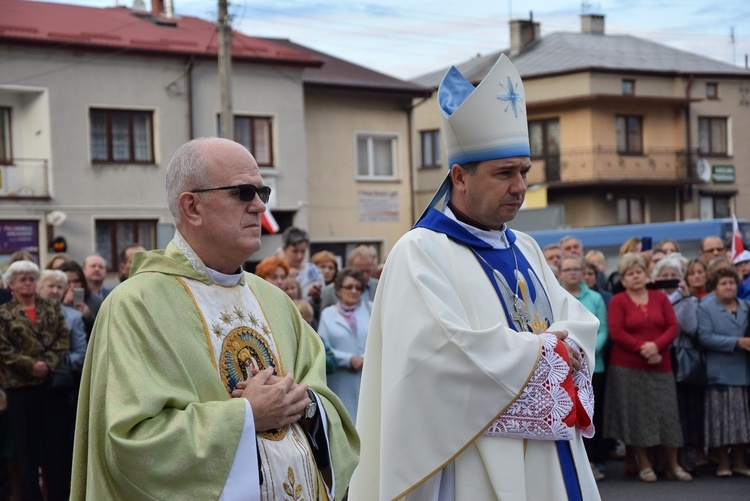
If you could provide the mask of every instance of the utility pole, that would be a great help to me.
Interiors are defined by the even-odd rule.
[[[232,140],[234,139],[233,130],[232,104],[231,89],[231,29],[229,21],[228,8],[228,0],[219,0],[218,30],[219,42],[218,46],[219,50],[218,55],[219,75],[221,110],[221,137]]]

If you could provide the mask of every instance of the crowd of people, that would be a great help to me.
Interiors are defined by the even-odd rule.
[[[284,290],[294,301],[303,316],[318,333],[324,345],[327,356],[328,386],[343,402],[352,420],[356,423],[360,384],[372,304],[379,281],[372,275],[378,264],[377,252],[373,246],[361,245],[354,248],[348,253],[344,267],[339,269],[340,258],[328,251],[315,252],[306,263],[305,259],[310,240],[306,231],[296,227],[288,227],[282,235],[282,247],[275,255],[264,259],[256,265],[255,274]]]
[[[571,236],[542,250],[530,236],[507,227],[523,204],[531,163],[523,84],[515,68],[503,54],[477,87],[451,67],[437,91],[450,170],[416,226],[393,245],[381,278],[376,249],[362,244],[340,257],[324,250],[309,256],[310,237],[301,227],[286,228],[280,249],[248,272],[243,267],[261,247],[261,217],[272,194],[252,154],[240,144],[221,138],[196,138],[178,148],[166,169],[167,205],[175,223],[176,233],[164,250],[147,250],[136,244],[123,249],[118,287],[107,288],[105,259],[91,254],[80,264],[64,255],[54,255],[42,273],[30,254],[13,255],[0,292],[0,382],[8,409],[0,414],[0,449],[6,458],[14,499],[329,499],[568,499],[597,501],[607,459],[621,443],[627,471],[647,483],[662,477],[689,482],[699,467],[714,462],[716,476],[750,476],[746,458],[750,435],[750,318],[750,252],[729,256],[726,244],[717,236],[705,237],[698,257],[682,256],[677,242],[666,239],[647,251],[636,237],[623,242],[616,270],[609,273],[606,256]]]
[[[4,288],[0,288],[0,373],[3,409],[0,413],[0,451],[4,465],[0,469],[0,481],[9,499],[68,499],[75,417],[79,383],[90,334],[103,299],[114,287],[104,285],[106,262],[98,253],[86,256],[81,265],[65,253],[54,253],[41,271],[30,252],[18,251],[10,256],[2,280]],[[127,278],[133,254],[145,248],[135,243],[125,247],[120,256],[119,278],[122,282]]]
[[[689,481],[702,467],[713,467],[717,476],[750,476],[746,458],[750,444],[750,338],[747,299],[750,295],[750,252],[731,249],[719,236],[707,236],[701,241],[700,256],[682,256],[678,242],[663,239],[651,250],[641,251],[641,239],[629,238],[621,246],[617,269],[608,275],[605,256],[597,250],[584,251],[584,243],[575,237],[569,236],[543,249],[545,259],[564,287],[601,320],[596,345],[596,369],[592,377],[597,407],[594,416],[598,434],[585,443],[596,480],[605,478],[607,458],[618,455],[616,444],[625,444],[626,473],[637,475],[644,483],[657,481],[659,471],[672,480]]]
[[[79,383],[89,338],[102,303],[115,287],[105,283],[108,263],[98,254],[90,254],[80,264],[64,253],[52,254],[42,271],[29,252],[17,252],[10,257],[3,279],[0,336],[4,408],[0,415],[0,449],[8,468],[1,468],[0,483],[6,482],[6,495],[11,499],[68,499],[75,417]],[[302,317],[319,335],[325,349],[328,386],[342,401],[350,417],[356,421],[359,392],[370,314],[378,281],[373,275],[379,261],[375,247],[361,245],[351,250],[342,269],[341,258],[328,251],[318,252],[305,262],[310,238],[304,229],[289,227],[282,236],[283,245],[276,254],[259,262],[253,273],[284,291],[292,300]],[[118,275],[121,282],[128,278],[134,254],[145,249],[135,242],[121,251]]]

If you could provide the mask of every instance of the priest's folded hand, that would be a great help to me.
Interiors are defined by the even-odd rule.
[[[580,352],[573,347],[565,343],[566,350],[567,350],[570,367],[575,371],[581,370],[582,365]],[[549,331],[548,333],[555,335],[561,341],[565,340],[568,336],[568,330],[563,330],[561,331]]]
[[[307,392],[308,386],[295,383],[292,376],[288,374],[283,377],[274,376],[272,367],[259,372],[246,382],[239,382],[232,395],[241,390],[240,396],[248,400],[252,409],[256,431],[259,432],[281,428],[297,421],[310,402]]]

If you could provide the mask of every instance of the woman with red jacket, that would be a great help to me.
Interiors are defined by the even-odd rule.
[[[645,482],[653,482],[657,480],[648,455],[648,448],[661,445],[666,449],[668,478],[681,481],[690,481],[693,477],[678,464],[677,450],[683,443],[678,411],[675,382],[672,371],[669,349],[678,333],[678,324],[671,304],[664,292],[647,289],[648,278],[646,263],[639,255],[628,253],[621,257],[618,268],[625,291],[614,296],[608,308],[608,324],[612,345],[606,390],[607,398],[604,415],[604,428],[605,436],[622,440],[627,445],[632,446],[639,463],[639,478]]]

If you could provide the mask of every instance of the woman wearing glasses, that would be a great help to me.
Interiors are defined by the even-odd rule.
[[[337,371],[328,376],[328,386],[343,402],[352,419],[356,422],[361,379],[371,308],[371,302],[362,302],[361,297],[366,282],[361,272],[353,268],[345,268],[338,273],[334,282],[334,288],[338,301],[322,311],[318,332],[321,337],[331,348],[337,359]]]

